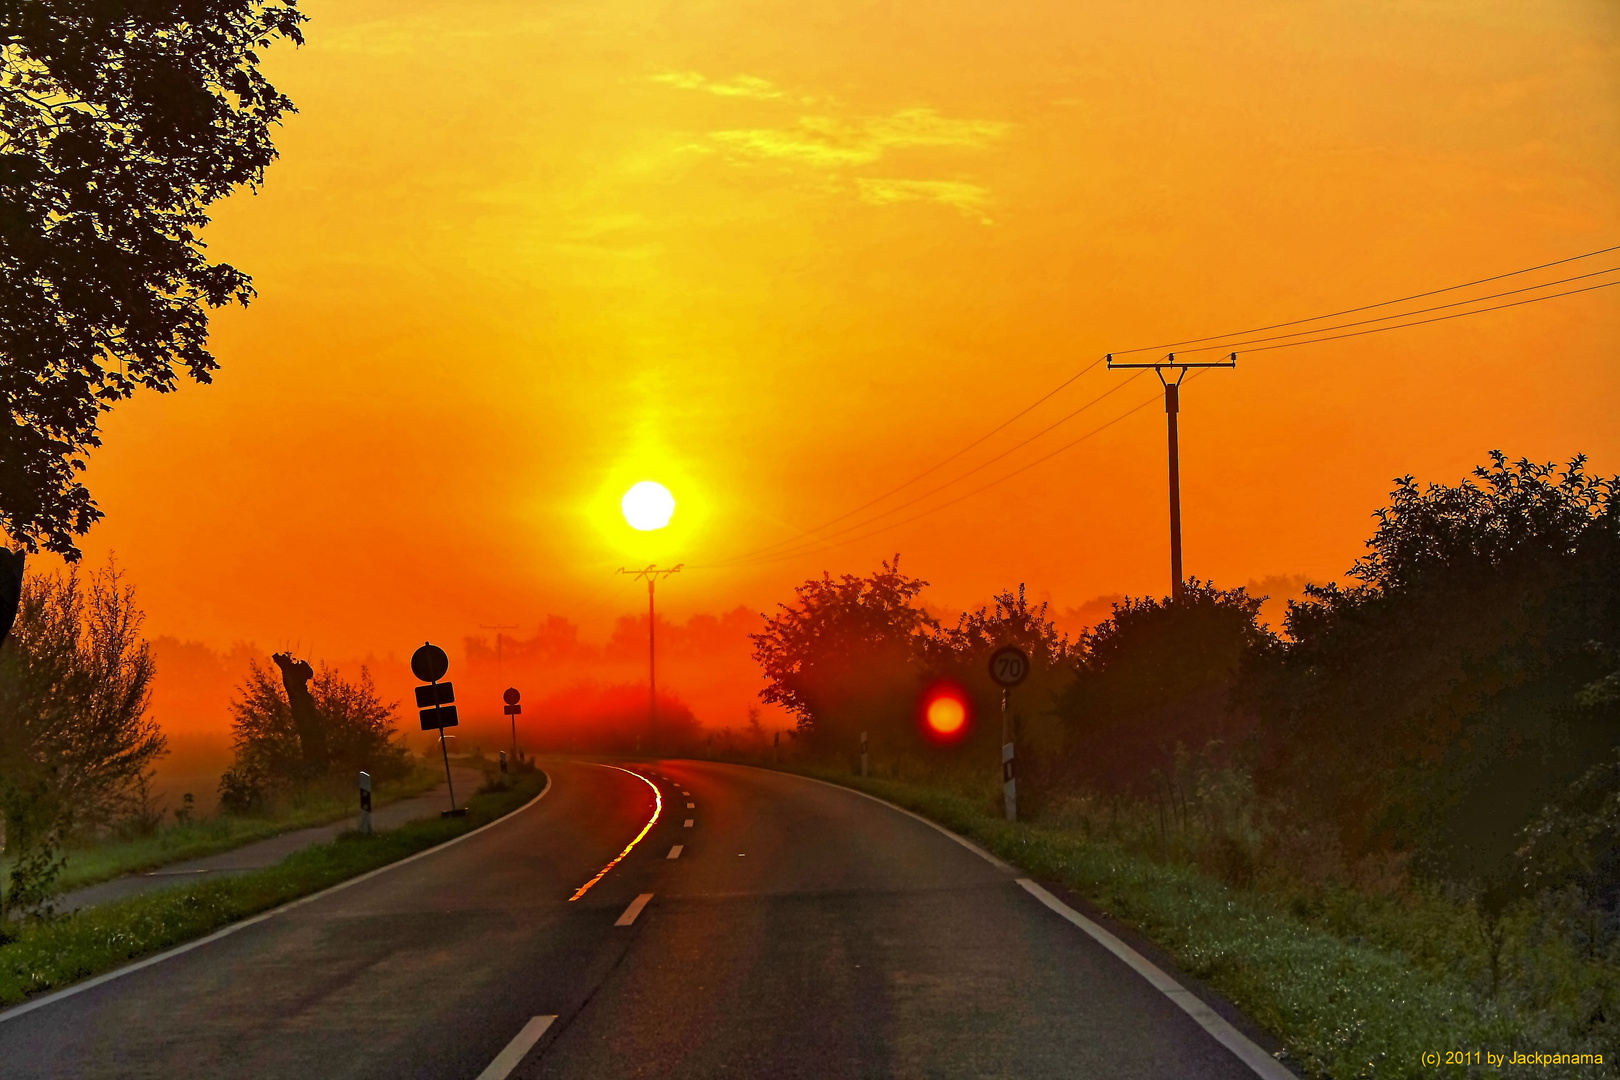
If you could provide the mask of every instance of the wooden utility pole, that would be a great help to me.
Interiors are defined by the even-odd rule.
[[[631,571],[621,567],[618,573],[646,579],[648,587],[649,619],[649,711],[648,732],[649,750],[654,740],[656,731],[656,688],[655,635],[656,625],[655,602],[655,585],[659,577],[666,577],[682,571],[683,563],[670,568],[660,568],[653,564],[641,570]]]
[[[1172,352],[1164,360],[1144,363],[1115,362],[1111,353],[1107,355],[1107,368],[1153,369],[1164,387],[1168,432],[1168,454],[1171,570],[1173,600],[1178,601],[1183,597],[1184,579],[1182,553],[1178,426],[1179,404],[1179,387],[1188,369],[1197,368],[1235,367],[1236,357],[1235,351],[1226,360],[1206,362],[1178,362]],[[1176,373],[1173,381],[1165,375],[1166,368]]]

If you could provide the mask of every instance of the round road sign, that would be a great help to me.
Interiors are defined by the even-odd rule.
[[[449,665],[448,657],[443,649],[430,643],[426,643],[414,652],[411,659],[411,670],[416,677],[425,682],[436,682],[447,673]]]
[[[1003,688],[1012,688],[1024,681],[1029,671],[1030,665],[1027,655],[1019,648],[1009,644],[997,650],[991,656],[989,666],[990,677]]]
[[[515,688],[508,688],[503,694],[504,702],[508,705],[515,705],[519,703],[521,696],[519,691]]]

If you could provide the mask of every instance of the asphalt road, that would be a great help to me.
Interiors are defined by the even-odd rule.
[[[1156,988],[1017,884],[1015,876],[925,824],[852,792],[781,773],[679,760],[636,767],[658,782],[663,814],[638,844],[580,897],[570,900],[643,830],[656,802],[650,783],[626,771],[587,763],[545,762],[554,782],[546,798],[471,838],[182,954],[23,1013],[0,1014],[0,1075],[7,1077],[434,1077],[1042,1077],[1250,1080],[1256,1075]]]

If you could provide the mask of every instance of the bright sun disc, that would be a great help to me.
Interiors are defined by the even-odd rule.
[[[954,696],[940,696],[928,703],[926,716],[928,725],[941,736],[952,736],[961,729],[966,719],[966,711],[963,703]]]
[[[665,527],[669,522],[675,508],[675,501],[671,493],[661,484],[651,481],[643,481],[636,484],[626,492],[621,501],[621,510],[627,522],[636,530],[649,531]]]

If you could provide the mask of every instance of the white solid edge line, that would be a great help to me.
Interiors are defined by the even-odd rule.
[[[881,798],[853,788],[805,775],[773,769],[766,769],[754,766],[741,766],[747,768],[755,768],[778,775],[793,777],[824,785],[840,791],[848,792],[881,804],[899,813],[914,819],[942,834],[1002,870],[1012,873],[1017,873],[1015,868],[980,846],[927,818]]]
[[[1091,936],[1165,995],[1264,1080],[1298,1080],[1297,1076],[1168,975],[1104,928],[1074,910],[1032,880],[1019,878],[1017,883],[1046,906]],[[744,765],[743,767],[806,780],[870,799],[925,824],[1002,869],[1017,873],[1015,868],[966,838],[923,816],[857,789],[817,778],[783,770]]]
[[[1034,881],[1021,877],[1016,883],[1051,910],[1081,930],[1126,964],[1164,995],[1264,1080],[1298,1080],[1293,1073],[1166,973],[1106,929],[1073,909]]]
[[[475,1080],[505,1080],[548,1029],[557,1017],[553,1015],[533,1017],[478,1076]]]
[[[683,850],[683,845],[678,844],[672,846],[666,859],[673,860],[679,858]]]
[[[546,786],[533,799],[505,815],[472,831],[304,897],[299,898],[229,925],[200,938],[27,1002],[0,1011],[0,1024],[37,1009],[96,987],[226,937],[236,932],[384,873],[443,850],[508,820],[537,803],[548,794],[552,786],[552,778],[548,772]]]
[[[637,896],[613,925],[622,927],[632,925],[654,894],[650,893],[644,893]]]

